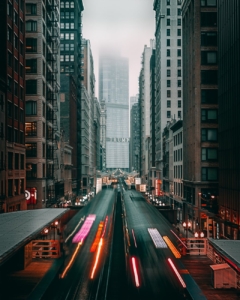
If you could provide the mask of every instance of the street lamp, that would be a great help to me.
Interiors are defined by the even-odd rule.
[[[204,238],[204,233],[202,232],[195,232],[194,237],[195,235],[195,238],[201,237],[199,238]]]
[[[186,231],[186,238],[188,238],[188,231],[191,226],[191,222],[189,221],[187,222],[183,222],[183,226]]]
[[[55,222],[54,220],[54,224],[53,222],[52,226],[54,229],[54,241],[55,239],[55,230],[57,227],[59,223],[57,219]]]

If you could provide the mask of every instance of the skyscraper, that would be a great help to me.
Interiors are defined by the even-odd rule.
[[[125,170],[129,170],[129,84],[128,63],[128,59],[112,54],[102,54],[99,60],[100,64],[99,69],[99,101],[105,101],[107,118],[106,121],[106,169],[113,169],[120,168]]]

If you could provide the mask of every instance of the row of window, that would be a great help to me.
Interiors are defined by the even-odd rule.
[[[170,16],[171,14],[171,9],[169,8],[167,8],[166,12],[167,16]],[[179,7],[177,10],[177,15],[180,16],[181,16],[181,10]]]
[[[177,117],[181,119],[182,114],[181,111],[178,111],[177,113]],[[171,111],[167,111],[166,114],[167,112],[167,118],[171,118],[172,116],[171,115]]]
[[[171,108],[171,100],[167,100],[167,108]],[[178,104],[178,108],[181,108],[181,100],[178,100],[177,103]]]
[[[8,126],[7,131],[7,138],[8,142],[16,142],[14,143],[24,144],[24,136],[23,131],[19,130],[15,128],[14,129],[10,126]]]
[[[74,65],[61,65],[61,67],[60,72],[63,73],[73,73],[74,71]]]
[[[61,1],[60,6],[62,8],[74,8],[74,1],[65,1],[67,2]]]
[[[24,170],[24,156],[23,154],[15,153],[15,154],[12,152],[8,152],[8,169],[11,170],[13,169],[13,165],[14,167],[14,169],[19,170],[20,169]],[[13,159],[14,157],[14,161]]]
[[[67,40],[71,39],[69,40],[74,40],[74,33],[64,33],[66,34],[62,33],[60,35],[60,39],[63,40],[63,39]]]
[[[13,118],[13,116],[15,120],[19,120],[22,124],[24,121],[24,114],[23,109],[18,107],[17,105],[13,105],[13,103],[9,101],[8,100],[7,113],[8,117]]]
[[[167,39],[166,41],[166,45],[169,46],[171,46],[171,39]],[[177,39],[177,46],[181,47],[181,39]]]
[[[166,35],[169,36],[171,36],[171,29],[167,29],[166,31]],[[181,29],[177,29],[177,36],[181,36]]]
[[[171,55],[171,49],[167,49],[166,52],[167,57],[170,57]],[[181,57],[181,49],[177,49],[177,56],[180,57]]]
[[[23,66],[22,63],[20,63],[18,59],[14,56],[13,55],[10,51],[8,51],[7,58],[7,62],[9,67],[13,68],[16,73],[20,73],[19,74],[22,78],[24,74],[23,70]]]
[[[178,197],[183,197],[183,185],[182,183],[174,182],[174,194],[180,196]]]
[[[68,61],[74,62],[74,55],[60,55],[60,62],[65,62],[63,61],[68,62],[70,62]]]
[[[180,144],[182,144],[182,132],[179,133],[174,136],[174,146],[176,146]]]
[[[177,80],[177,87],[181,87],[182,85],[181,86],[182,81],[181,80]],[[171,80],[167,80],[167,87],[171,87]]]
[[[171,26],[171,19],[167,18],[166,20],[166,24],[167,26]],[[180,26],[181,26],[181,20],[179,17],[177,20],[177,25]]]
[[[67,11],[69,12],[61,12],[60,14],[60,18],[63,19],[74,19],[74,12],[72,11],[73,12],[69,11],[71,12]]]
[[[181,161],[182,161],[182,156],[183,158],[182,153],[182,148],[180,149],[178,149],[174,151],[174,162]]]
[[[179,166],[174,166],[174,178],[178,178],[181,179],[183,175],[182,169],[182,165],[177,165]]]
[[[14,95],[20,99],[21,100],[23,100],[24,92],[23,87],[21,86],[9,76],[7,78],[7,88],[9,92],[14,93]]]
[[[63,51],[74,52],[74,43],[69,43],[71,44],[67,43],[63,44],[65,43],[61,43],[60,46],[60,50]]]
[[[167,77],[171,77],[171,70],[169,69],[166,70],[167,73]],[[177,76],[180,77],[182,76],[181,71],[181,69],[178,69],[177,72]]]
[[[167,59],[167,67],[171,67],[171,60],[169,59]],[[178,59],[177,62],[177,67],[181,67],[181,59]]]
[[[61,29],[74,29],[74,23],[61,23],[60,26]]]
[[[171,98],[171,90],[167,90],[167,97],[170,98]],[[181,97],[181,90],[178,90],[177,93],[177,95],[180,99]]]
[[[16,195],[24,194],[25,190],[24,192],[24,179],[9,179],[8,182],[8,195],[6,196],[10,197]]]
[[[15,49],[19,50],[19,52],[22,56],[23,54],[23,42],[18,38],[17,34],[13,33],[13,32],[12,28],[8,26],[7,29],[7,40],[13,44],[15,48]]]

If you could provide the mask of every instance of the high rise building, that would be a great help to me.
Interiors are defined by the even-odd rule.
[[[82,164],[81,160],[82,158],[81,151],[82,147],[81,134],[81,86],[83,58],[82,59],[83,49],[81,44],[82,36],[82,12],[84,8],[83,5],[82,0],[77,0],[65,1],[61,0],[60,5],[60,29],[61,31],[60,36],[61,40],[60,47],[60,61],[61,83],[61,130],[64,130],[65,141],[69,143],[72,148],[72,189],[74,196],[79,195],[82,189],[82,182],[81,178]]]
[[[132,105],[130,116],[130,166],[129,170],[130,172],[135,171],[139,174],[140,166],[140,111],[138,102]]]
[[[183,208],[183,215],[184,221],[191,220],[193,229],[206,230],[207,234],[212,235],[214,226],[213,221],[213,213],[216,212],[216,206],[218,194],[218,148],[219,144],[218,131],[218,83],[217,46],[217,1],[205,0],[207,1],[183,1],[182,6],[183,30],[183,96],[184,100],[183,111],[183,143],[184,147],[183,158],[183,174],[184,194],[185,204]]]
[[[25,196],[26,181],[25,168],[25,100],[25,32],[24,28],[25,16],[25,1],[21,0],[17,1],[12,1],[4,0],[0,2],[0,37],[1,41],[0,46],[0,137],[0,212],[9,212],[19,210],[23,210],[27,208]]]
[[[150,61],[154,47],[154,40],[151,40],[151,44],[148,48],[145,44],[142,56],[142,65],[139,78],[139,94],[140,116],[141,129],[140,138],[141,145],[140,148],[140,173],[143,183],[148,183],[149,178],[150,160],[150,120],[151,86],[150,81],[151,77],[150,66]]]
[[[101,151],[101,155],[100,170],[106,171],[106,110],[105,101],[100,101],[100,139]]]
[[[172,1],[168,0],[165,1],[155,0],[154,5],[156,24],[155,38],[156,44],[155,60],[156,66],[156,115],[155,119],[156,145],[156,175],[160,180],[162,177],[162,161],[163,157],[162,148],[162,133],[168,122],[169,122],[173,119],[182,119],[182,31],[181,0]]]
[[[218,7],[218,68],[219,72],[218,77],[218,98],[219,108],[218,112],[219,126],[218,135],[219,133],[219,199],[218,203],[219,207],[220,224],[219,228],[220,232],[224,237],[232,239],[240,239],[240,208],[239,204],[240,194],[240,188],[239,184],[240,174],[240,159],[239,155],[240,143],[239,137],[240,119],[240,105],[239,101],[240,87],[240,26],[239,22],[240,18],[240,3],[236,0],[218,0],[217,9]]]
[[[119,168],[127,171],[129,168],[129,88],[128,59],[112,54],[101,54],[99,62],[100,62],[99,69],[99,101],[105,101],[107,118],[106,119],[106,169],[114,169]]]
[[[40,208],[45,205],[48,206],[56,202],[63,192],[60,187],[59,168],[59,158],[58,143],[60,139],[59,94],[60,87],[59,66],[59,45],[60,41],[59,18],[59,2],[55,0],[42,1],[36,0],[26,0],[26,100],[26,118],[25,126],[26,164],[27,190],[31,195],[35,194],[37,198],[28,200],[28,208]]]

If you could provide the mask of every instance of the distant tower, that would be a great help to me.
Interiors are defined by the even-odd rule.
[[[128,170],[129,168],[129,86],[128,63],[128,59],[123,57],[105,54],[101,54],[99,61],[100,62],[99,73],[99,101],[105,101],[107,118],[106,121],[106,168],[112,170],[118,168]]]

